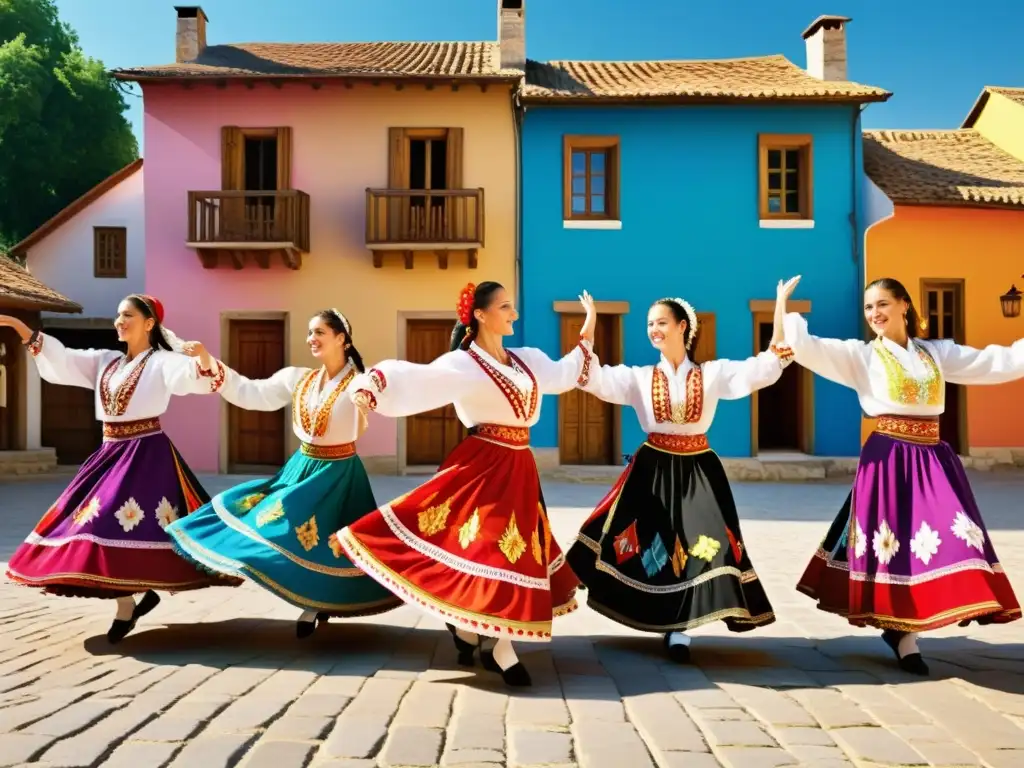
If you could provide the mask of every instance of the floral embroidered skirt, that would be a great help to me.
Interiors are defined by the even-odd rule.
[[[705,436],[672,437],[652,434],[634,457],[618,481],[585,522],[566,559],[587,589],[589,606],[612,620],[638,630],[656,632],[683,631],[722,619],[730,631],[743,632],[775,621],[773,609],[745,550],[735,504],[721,460],[708,448]]]
[[[574,610],[577,581],[553,537],[541,494],[538,474],[525,429],[494,427],[459,443],[434,477],[419,487],[340,531],[338,537],[349,557],[402,599],[447,622],[485,636],[532,641],[550,641],[552,617]]]
[[[210,499],[167,436],[158,430],[159,422],[151,420],[149,434],[137,438],[108,440],[83,464],[67,488],[24,541],[9,561],[6,575],[14,581],[63,596],[112,598],[151,590],[183,591],[214,585],[236,586],[242,582],[209,575],[177,556],[164,528],[178,517],[187,515]],[[116,424],[123,432],[142,422]]]
[[[817,601],[819,609],[845,616],[851,624],[904,631],[923,631],[961,622],[1004,623],[1021,618],[1021,609],[1007,577],[999,563],[959,458],[947,443],[909,441],[875,431],[865,443],[851,492],[796,587]]]
[[[210,503],[169,527],[168,532],[181,554],[214,573],[246,577],[294,606],[335,616],[379,615],[403,603],[350,562],[331,533],[377,508],[363,464],[351,446],[303,446],[273,478],[249,481],[217,495]]]

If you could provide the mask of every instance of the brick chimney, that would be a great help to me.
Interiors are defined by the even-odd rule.
[[[834,15],[823,15],[814,20],[802,35],[806,43],[806,70],[811,76],[828,81],[847,81],[847,59],[845,25],[853,19]]]
[[[206,48],[206,27],[209,20],[200,6],[174,6],[177,13],[176,42],[176,63],[195,61]]]
[[[516,69],[525,70],[526,61],[525,40],[525,0],[499,0],[499,31],[500,65],[502,69]]]

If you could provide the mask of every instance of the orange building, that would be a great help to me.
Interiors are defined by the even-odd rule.
[[[868,228],[865,235],[866,281],[889,275],[901,280],[911,293],[922,318],[922,335],[928,338],[949,338],[978,348],[991,344],[1007,345],[1024,336],[1024,316],[1012,316],[1019,302],[1001,300],[1014,283],[1024,288],[1024,156],[994,143],[1000,136],[1013,140],[1024,135],[1024,90],[1018,103],[1000,94],[995,104],[1001,114],[991,116],[984,132],[976,127],[937,131],[866,131],[864,140]],[[960,455],[973,457],[979,467],[995,462],[1024,464],[1024,385],[1024,381],[1001,385],[965,387],[947,385],[947,405],[941,428],[943,434]],[[995,99],[983,95],[968,121],[984,122],[986,105]]]

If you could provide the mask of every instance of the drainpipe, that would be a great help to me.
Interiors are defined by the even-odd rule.
[[[851,225],[851,233],[852,257],[858,267],[862,285],[866,283],[866,249],[858,249],[859,197],[857,187],[858,176],[863,170],[862,162],[858,167],[857,158],[858,141],[861,141],[861,133],[858,127],[861,114],[867,105],[862,104],[852,112],[851,137],[851,194],[852,200]],[[858,301],[856,306],[860,306]]]
[[[520,99],[520,88],[515,88],[511,95],[511,110],[514,134],[515,172],[515,241],[514,245],[515,261],[515,295],[521,310],[519,324],[521,344],[526,346],[525,329],[525,305],[522,248],[523,208],[524,195],[523,190],[522,155],[522,126],[526,109]]]

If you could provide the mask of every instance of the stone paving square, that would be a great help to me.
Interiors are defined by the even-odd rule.
[[[891,653],[874,631],[851,628],[794,590],[794,584],[848,490],[843,482],[736,484],[734,489],[750,554],[776,610],[778,622],[755,632],[733,636],[717,625],[694,631],[691,666],[677,666],[663,658],[660,638],[620,628],[586,608],[556,622],[553,644],[517,646],[535,681],[529,691],[508,690],[495,674],[457,667],[451,640],[441,624],[407,607],[368,620],[333,621],[306,642],[294,638],[296,610],[253,585],[168,595],[123,643],[113,648],[104,640],[112,609],[108,602],[53,598],[6,582],[0,588],[0,766],[251,768],[358,768],[410,766],[608,768],[759,768],[771,766],[1024,766],[1024,621],[998,627],[950,628],[926,635],[921,644],[934,672],[928,680],[908,677],[893,666]],[[998,553],[1019,592],[1024,592],[1024,474],[1007,470],[970,476]],[[62,489],[70,475],[0,483],[0,562],[7,558]],[[606,487],[593,484],[545,483],[554,532],[564,547]],[[393,498],[421,481],[421,477],[374,477],[377,500]],[[212,494],[244,478],[209,475],[201,479]]]

